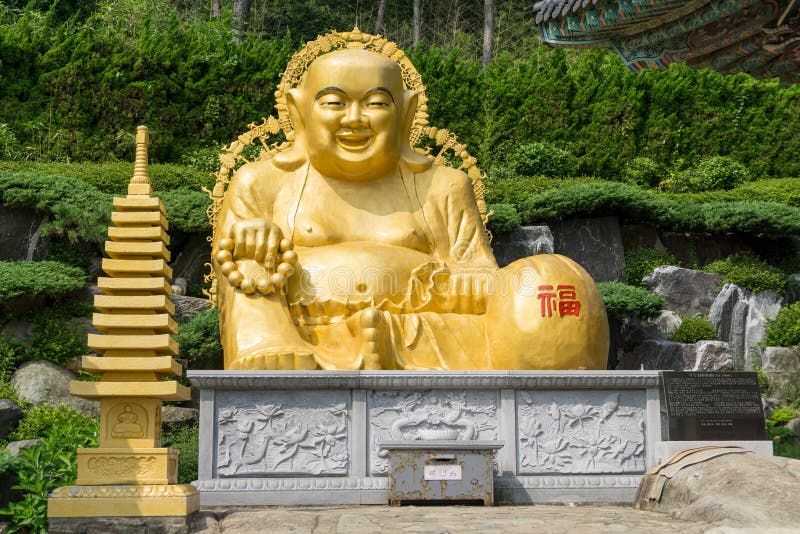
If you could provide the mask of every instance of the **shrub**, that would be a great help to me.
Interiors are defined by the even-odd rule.
[[[786,277],[783,272],[754,257],[743,254],[735,254],[727,258],[710,263],[703,268],[706,272],[717,273],[725,276],[724,283],[734,284],[755,292],[762,291],[774,291],[779,293],[783,291],[786,285]]]
[[[666,250],[654,248],[642,248],[632,250],[625,255],[625,265],[624,274],[625,282],[630,285],[640,287],[642,286],[642,279],[656,268],[663,265],[678,265],[678,261],[670,254]]]
[[[60,297],[83,287],[86,281],[87,274],[81,269],[52,261],[33,262],[23,261],[15,261],[11,262],[0,262],[0,305],[22,295],[42,295],[52,297]]]
[[[22,348],[16,340],[4,334],[0,334],[0,381],[8,381],[22,358]]]
[[[507,165],[517,176],[539,176],[556,177],[572,175],[576,165],[573,157],[569,152],[549,143],[534,142],[518,146],[511,155]]]
[[[726,156],[715,156],[701,160],[691,171],[690,190],[695,191],[724,190],[730,190],[750,179],[748,169],[742,164]]]
[[[10,516],[11,521],[8,532],[47,533],[47,500],[51,491],[59,487],[74,484],[77,474],[77,458],[76,449],[80,447],[93,447],[97,445],[98,424],[95,420],[81,421],[55,419],[50,422],[44,433],[37,436],[42,438],[43,444],[23,449],[16,463],[17,474],[19,481],[13,488],[23,492],[23,500],[9,504],[0,514]]]
[[[795,303],[784,307],[779,311],[778,315],[767,324],[764,342],[765,346],[774,346],[783,347],[800,346],[800,302]]]
[[[215,307],[197,313],[191,320],[181,325],[175,339],[180,345],[178,358],[188,359],[190,368],[197,369],[220,369],[223,365],[223,351],[220,341],[219,318],[219,310]]]
[[[10,206],[32,208],[51,215],[51,220],[43,226],[43,232],[51,234],[65,236],[72,241],[80,239],[88,241],[101,242],[105,239],[106,229],[110,221],[111,197],[76,179],[39,173],[12,173],[0,171],[0,203]]]
[[[195,424],[191,426],[182,428],[172,432],[165,432],[162,436],[162,446],[172,448],[179,449],[180,453],[178,467],[178,484],[188,484],[198,479],[197,471],[199,443],[199,426]]]
[[[717,333],[713,326],[704,318],[699,316],[682,317],[682,322],[679,328],[671,336],[672,341],[683,343],[695,343],[701,340],[713,340],[717,339]]]
[[[29,361],[44,360],[49,361],[57,365],[61,365],[88,352],[82,336],[80,337],[62,321],[53,321],[43,320],[34,323],[34,334],[30,341],[30,347],[26,350],[25,359]]]
[[[646,188],[651,188],[657,186],[666,176],[666,172],[663,167],[650,158],[646,157],[637,157],[626,163],[622,176],[625,181],[631,184]]]
[[[665,302],[663,298],[640,288],[617,282],[601,282],[597,284],[601,293],[608,317],[620,320],[635,313],[642,317],[654,317],[664,309]]]
[[[14,441],[40,438],[46,435],[48,429],[62,423],[69,428],[73,428],[77,430],[92,428],[96,424],[96,420],[66,405],[52,406],[45,403],[31,408],[25,412],[16,429],[9,434],[9,441]]]
[[[490,218],[487,225],[489,230],[494,234],[509,232],[516,228],[520,225],[520,218],[518,213],[514,206],[510,204],[490,204],[487,207],[490,212],[494,212]]]
[[[211,230],[207,215],[207,209],[211,201],[208,195],[201,191],[184,188],[156,192],[156,196],[160,197],[164,203],[171,229],[189,233],[196,232],[206,232]]]

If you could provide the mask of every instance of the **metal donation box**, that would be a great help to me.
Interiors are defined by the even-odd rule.
[[[494,503],[494,451],[503,447],[504,441],[443,440],[385,441],[379,447],[389,452],[389,505],[436,504],[482,504],[491,507]]]

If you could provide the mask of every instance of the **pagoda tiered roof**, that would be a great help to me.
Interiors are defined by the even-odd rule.
[[[534,20],[538,24],[543,42],[553,46],[582,47],[605,47],[616,51],[633,71],[662,68],[674,62],[682,61],[696,68],[708,67],[723,73],[746,72],[758,78],[778,77],[785,83],[800,82],[800,0],[688,0],[543,0],[534,5]]]

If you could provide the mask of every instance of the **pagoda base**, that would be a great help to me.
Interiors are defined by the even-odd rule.
[[[113,525],[116,518],[137,518],[136,524],[143,522],[148,526],[146,532],[168,532],[173,533],[187,531],[190,518],[199,508],[199,491],[193,486],[188,484],[180,485],[169,485],[67,486],[58,488],[51,493],[48,503],[49,532],[54,533],[83,531],[88,518],[94,518],[90,523],[94,524],[99,520],[106,524],[111,521]]]

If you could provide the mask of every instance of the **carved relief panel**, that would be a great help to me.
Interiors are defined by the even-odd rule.
[[[369,442],[369,472],[374,475],[385,475],[388,470],[388,452],[379,448],[381,442],[401,440],[497,440],[499,435],[497,409],[499,403],[498,392],[475,390],[417,390],[413,391],[372,391],[368,392]]]
[[[218,393],[216,416],[218,428],[216,438],[216,472],[218,477],[236,477],[306,475],[347,475],[349,464],[348,434],[350,406],[349,391],[275,391],[245,392],[225,391]]]
[[[564,391],[520,391],[516,392],[518,432],[518,474],[573,473],[640,473],[645,471],[645,395],[643,391],[620,391],[614,392],[585,390],[576,392]]]

